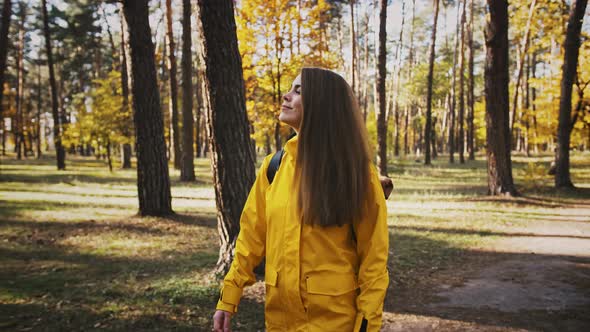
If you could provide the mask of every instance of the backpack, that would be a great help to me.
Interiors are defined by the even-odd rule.
[[[280,149],[282,150],[276,152],[273,156],[268,166],[266,174],[269,185],[272,183],[280,165],[282,158],[284,154],[284,149]]]

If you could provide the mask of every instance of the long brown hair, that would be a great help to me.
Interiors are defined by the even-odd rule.
[[[303,68],[301,74],[301,91],[303,111],[298,137],[297,170],[300,179],[298,201],[298,205],[304,223],[323,226],[351,224],[353,220],[361,217],[363,205],[369,186],[369,177],[370,157],[366,129],[357,103],[350,86],[343,77],[329,70],[318,68]]]

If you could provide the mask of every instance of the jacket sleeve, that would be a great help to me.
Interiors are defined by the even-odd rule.
[[[250,191],[242,212],[240,219],[240,229],[236,244],[234,259],[229,270],[224,279],[216,309],[235,313],[237,309],[244,287],[251,285],[255,282],[254,268],[260,263],[265,254],[266,232],[265,209],[265,194],[266,190],[269,185],[266,173],[272,155],[268,155],[264,160],[254,183]]]
[[[377,171],[371,164],[370,188],[367,194],[367,206],[361,221],[354,224],[357,247],[357,252],[359,256],[359,270],[358,277],[360,293],[357,299],[357,305],[358,313],[356,319],[354,331],[379,331],[381,327],[383,304],[389,281],[387,262],[389,250],[389,234],[387,222],[387,209],[383,191],[379,179]]]

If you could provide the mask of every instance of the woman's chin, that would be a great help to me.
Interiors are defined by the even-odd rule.
[[[292,121],[290,121],[290,117],[286,114],[282,112],[281,112],[278,117],[278,120],[283,123],[288,124]]]

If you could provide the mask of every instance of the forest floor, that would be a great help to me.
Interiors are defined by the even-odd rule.
[[[120,170],[110,173],[103,160],[68,156],[68,170],[56,172],[53,158],[18,161],[10,156],[0,159],[0,331],[99,331],[209,331],[217,293],[217,284],[209,275],[217,256],[217,233],[211,176],[207,158],[196,161],[198,183],[179,183],[177,171],[171,171],[174,216],[165,218],[140,218],[135,215],[137,204],[134,170]],[[590,153],[572,153],[572,179],[579,189],[571,191],[557,191],[551,188],[552,178],[545,174],[552,156],[514,156],[514,175],[522,198],[491,198],[487,196],[485,162],[481,158],[462,164],[451,164],[440,158],[429,168],[410,160],[395,160],[390,169],[396,188],[388,203],[390,234],[390,264],[391,280],[384,309],[383,331],[590,331]],[[234,331],[263,331],[263,282],[258,282],[247,290],[233,322]]]

